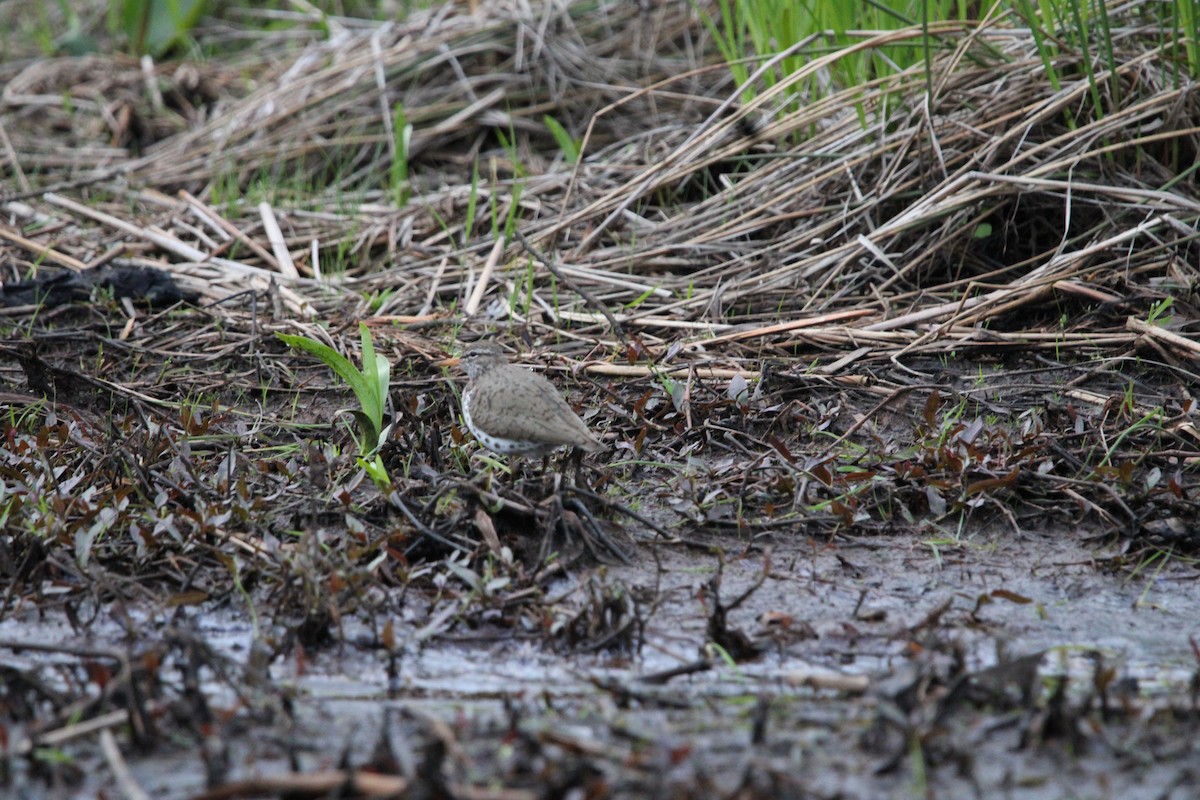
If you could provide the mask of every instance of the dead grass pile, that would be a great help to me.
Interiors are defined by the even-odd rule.
[[[458,14],[451,5],[414,14],[410,19],[358,31],[338,28],[328,40],[316,43],[251,93],[201,127],[168,143],[131,168],[135,178],[161,186],[203,186],[225,175],[232,164],[242,176],[262,170],[275,181],[300,181],[341,193],[377,189],[390,170],[388,161],[404,157],[434,166],[438,184],[450,178],[469,178],[469,166],[484,146],[496,147],[496,132],[532,137],[540,152],[552,141],[541,116],[551,112],[568,128],[581,128],[595,111],[647,82],[658,80],[686,63],[678,41],[694,21],[689,9],[669,3],[651,11],[628,5],[551,4],[541,8],[504,2],[484,4],[477,14]],[[414,131],[403,153],[399,149],[395,109],[399,105]],[[632,110],[647,114],[650,105],[645,100]],[[631,120],[622,120],[626,134]]]

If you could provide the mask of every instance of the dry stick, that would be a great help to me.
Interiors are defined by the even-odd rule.
[[[659,297],[671,297],[674,293],[669,289],[649,284],[629,280],[627,276],[605,270],[574,267],[564,264],[558,264],[558,269],[564,273],[573,277],[588,278],[616,287],[628,289],[642,293],[647,293]]]
[[[598,310],[608,321],[611,331],[625,343],[629,343],[623,327],[605,305],[601,303],[587,290],[565,275],[554,262],[539,253],[520,230],[515,230],[516,237],[526,251],[545,266],[553,274],[569,288],[583,298],[587,304]]]
[[[473,521],[475,526],[480,533],[489,550],[495,556],[501,559],[503,550],[493,521],[482,506],[478,506],[475,512]]]
[[[190,205],[195,212],[206,218],[247,247],[271,267],[277,271],[281,270],[274,256],[254,239],[220,215],[213,209],[186,191],[181,189],[178,196]]]
[[[1082,346],[1126,346],[1137,338],[1132,334],[1124,333],[1090,333],[1025,331],[1011,332],[984,330],[974,326],[954,325],[946,332],[950,335],[955,335],[964,340],[974,337],[986,336],[986,339],[974,343],[984,345],[994,342],[1000,344],[1036,345],[1046,347],[1075,345]]]
[[[436,298],[439,287],[449,261],[448,257],[443,257],[440,261],[436,270],[428,291],[426,295],[425,301],[418,312],[417,316],[424,316],[429,315],[433,307],[433,303]]]
[[[816,369],[817,373],[825,375],[834,375],[841,371],[848,366],[873,352],[874,348],[868,347],[860,347],[830,363]]]
[[[387,496],[388,501],[398,508],[423,537],[430,539],[454,550],[465,553],[470,553],[469,549],[440,535],[419,519],[403,500],[398,492],[394,491]]]
[[[935,99],[941,99],[948,89],[949,84],[952,78],[959,74],[957,68],[966,57],[970,49],[982,35],[990,28],[999,27],[1000,7],[997,3],[979,23],[959,40],[954,52],[942,70],[937,84],[932,90],[932,94]]]
[[[44,213],[21,201],[14,200],[12,201],[0,201],[0,209],[13,216],[28,221],[40,228],[59,225],[60,221],[57,217]]]
[[[123,709],[110,712],[45,732],[34,737],[19,740],[11,752],[24,756],[32,753],[35,747],[55,747],[75,738],[87,735],[110,727],[127,724],[131,718],[128,710]]]
[[[1098,303],[1104,303],[1115,304],[1121,302],[1124,298],[1072,280],[1062,280],[1054,283],[1053,288],[1064,293],[1080,296]]]
[[[269,563],[273,563],[270,558],[270,551],[266,546],[256,541],[244,539],[238,534],[225,530],[219,526],[211,531],[218,537],[238,548],[252,555],[263,559]]]
[[[207,217],[200,217],[195,221],[200,224],[193,224],[181,215],[174,220],[175,226],[180,230],[191,235],[198,240],[213,253],[224,252],[229,246],[231,238],[222,230],[218,228]],[[208,234],[216,234],[221,241],[218,241]]]
[[[142,227],[137,226],[118,218],[53,193],[46,193],[44,200],[52,205],[63,208],[151,242],[162,249],[189,261],[200,262],[209,261],[208,254],[173,237],[162,235]]]
[[[103,182],[128,172],[129,168],[126,164],[118,167],[97,172],[89,176],[59,182],[47,187],[35,188],[30,190],[12,194],[0,195],[0,205],[35,197],[44,197],[44,193],[62,191]]]
[[[468,316],[472,316],[477,312],[493,272],[505,248],[505,241],[502,236],[497,238],[482,268],[476,284],[464,308],[464,313]]]
[[[296,268],[272,207],[268,202],[264,201],[259,203],[258,210],[263,223],[264,229],[273,252],[280,272],[290,278],[298,278],[299,274]]]
[[[51,247],[26,238],[12,231],[5,226],[0,226],[0,238],[6,239],[34,253],[40,258],[44,258],[78,272],[88,269],[87,265],[77,259],[59,252]]]
[[[1095,489],[1107,495],[1120,510],[1125,514],[1129,521],[1129,532],[1136,532],[1139,525],[1139,518],[1124,501],[1109,482],[1074,478],[1037,472],[1036,470],[1024,470],[1023,474],[1032,478],[1058,484],[1060,489],[1067,485],[1071,485]],[[1110,514],[1091,501],[1087,501],[1089,505],[1116,525],[1116,519]]]
[[[618,318],[623,325],[670,328],[705,331],[715,334],[716,331],[725,331],[736,326],[728,323],[720,323],[667,318],[663,317],[624,315]],[[597,314],[576,312],[565,310],[556,312],[560,318],[575,322],[590,323],[598,323],[601,318]],[[712,339],[700,339],[701,343],[708,343]]]
[[[812,463],[819,463],[823,461],[840,445],[861,428],[885,407],[907,393],[918,390],[927,390],[944,389],[945,385],[935,384],[915,384],[896,388],[864,414],[841,435],[814,459]],[[785,458],[784,463],[788,463]]]
[[[165,105],[154,71],[154,63],[152,57],[147,54],[142,56],[139,63],[145,88],[145,93],[150,99],[151,105],[156,112],[163,112]]]
[[[571,509],[581,518],[580,529],[585,545],[594,556],[598,556],[592,541],[593,540],[621,562],[626,565],[632,565],[633,561],[616,542],[603,531],[589,509],[578,498],[574,498],[570,501]],[[589,525],[591,529],[589,538],[588,533]]]
[[[103,253],[89,261],[85,266],[89,269],[93,269],[105,265],[124,253],[126,249],[125,245],[122,243],[110,247]]]
[[[815,317],[808,318],[756,328],[751,330],[744,330],[727,333],[707,339],[693,339],[693,342],[706,345],[727,341],[735,341],[751,338],[759,338],[777,333],[829,323],[869,316],[876,313],[869,309],[857,309],[830,313]]]
[[[20,164],[20,161],[8,135],[2,120],[0,120],[0,142],[2,144],[14,171],[17,175],[18,181],[23,192],[28,193],[31,191],[31,185]]]
[[[1187,197],[1169,192],[1156,190],[1150,190],[1091,183],[1079,181],[1068,181],[990,173],[976,172],[969,176],[994,183],[1009,183],[1025,188],[1055,189],[1072,193],[1088,192],[1125,200],[1136,203],[1138,208],[1147,207],[1162,211],[1169,209],[1200,212],[1200,203]],[[1200,132],[1200,128],[1193,128],[1190,132]]]
[[[110,728],[104,728],[100,734],[101,749],[123,795],[128,800],[150,800],[149,795],[138,785],[122,755]]]
[[[583,496],[600,503],[608,508],[615,510],[627,516],[644,525],[664,539],[669,540],[673,538],[670,533],[652,521],[622,504],[577,485],[564,486],[564,490]]]
[[[605,362],[587,363],[584,368],[585,373],[618,377],[646,377],[669,376],[686,374],[694,368],[687,364],[671,367],[613,364]],[[759,378],[761,373],[756,370],[694,367],[695,376],[702,378],[727,380],[740,376],[749,380]]]
[[[1098,407],[1102,410],[1107,406],[1124,401],[1119,394],[1104,395],[1084,389],[1074,388],[1065,392],[1063,396],[1067,398]],[[1136,403],[1128,410],[1139,416],[1145,418],[1161,414],[1164,418],[1166,415],[1159,409],[1155,409]]]
[[[653,685],[663,685],[675,677],[694,674],[711,670],[713,666],[712,660],[708,658],[702,658],[695,661],[657,672],[643,675],[635,678],[637,682]]]
[[[1041,163],[1029,172],[1027,178],[1059,173],[1070,169],[1085,159],[1094,158],[1129,147],[1140,147],[1160,141],[1171,141],[1181,137],[1194,136],[1198,128],[1173,128],[1165,132],[1135,137],[1122,136],[1141,120],[1135,119],[1149,107],[1156,120],[1158,111],[1167,114],[1175,113],[1161,110],[1172,106],[1170,101],[1184,89],[1159,94],[1123,111],[1066,132],[1012,158],[1001,171],[1019,172],[1014,166],[1044,152],[1058,157]],[[1093,139],[1118,139],[1115,143],[1089,150],[1077,151],[1059,146],[1089,137]],[[1118,195],[1130,193],[1127,188],[1100,184],[1100,190]],[[1081,81],[1081,90],[1075,94],[1082,95],[1089,83]],[[1050,108],[1051,113],[1061,113],[1063,105]],[[1010,179],[1019,180],[1024,176],[1010,173]],[[1187,202],[1182,196],[1171,195],[1176,201]],[[1136,60],[1142,60],[1154,54],[1148,52]],[[1153,190],[1133,190],[1138,193]]]
[[[1194,357],[1200,356],[1200,344],[1192,339],[1132,317],[1127,320],[1126,328],[1159,340],[1185,351]]]
[[[370,317],[360,320],[361,324],[369,326],[381,326],[398,324],[405,325],[419,325],[431,323],[444,319],[446,315],[440,313],[436,314],[404,315],[393,314]]]
[[[971,297],[972,283],[968,283],[966,289],[958,302],[958,307],[953,313],[948,321],[938,326],[933,327],[899,350],[893,353],[889,358],[896,366],[902,366],[898,360],[911,351],[923,345],[927,342],[937,339],[942,335],[942,331],[954,325],[956,321],[960,320],[963,308]],[[1021,302],[1034,299],[1027,294]],[[1046,287],[1042,286],[1041,288],[1049,291]],[[1036,291],[1032,294],[1037,295]]]
[[[369,797],[387,797],[402,796],[408,791],[409,783],[404,777],[338,770],[312,773],[289,774],[272,777],[263,777],[247,779],[225,784],[193,796],[191,800],[236,800],[240,798],[286,795],[292,797],[324,797],[333,793],[342,797],[348,792]]]
[[[409,796],[410,781],[404,777],[352,770],[333,770],[328,771],[246,779],[195,795],[191,800],[233,800],[266,795],[302,798],[319,798],[331,796],[363,796],[369,798],[391,798]],[[536,800],[541,794],[530,790],[480,787],[449,782],[446,788],[446,795],[461,800]]]
[[[821,671],[808,669],[791,671],[783,674],[783,680],[789,685],[795,687],[805,687],[838,691],[857,694],[865,693],[870,687],[870,677],[863,675],[848,675],[832,671]]]
[[[149,241],[167,251],[186,260],[213,266],[230,272],[258,277],[266,282],[274,281],[280,274],[227,259],[211,257],[202,251],[173,237],[161,235],[53,193],[43,195],[46,202],[101,223]],[[311,316],[314,311],[310,302],[285,285],[277,285],[280,295],[292,310],[304,316]],[[157,269],[179,269],[172,264],[156,264]],[[296,277],[296,283],[312,285],[317,282]]]
[[[505,99],[509,92],[504,88],[497,88],[482,98],[477,100],[439,123],[424,131],[420,137],[415,132],[410,148],[410,156],[416,153],[445,133],[453,131],[457,126],[478,115],[483,111]]]
[[[393,122],[393,116],[389,107],[386,76],[384,67],[380,37],[384,29],[381,27],[370,36],[370,43],[372,59],[373,75],[378,93],[380,116],[388,150],[388,157],[394,165],[398,157],[396,144],[397,140]]]

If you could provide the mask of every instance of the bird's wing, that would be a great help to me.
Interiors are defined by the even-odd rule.
[[[522,381],[512,388],[503,402],[510,414],[492,414],[488,431],[493,435],[502,438],[523,439],[534,439],[550,444],[579,444],[594,440],[586,426],[576,415],[551,382],[539,374],[530,372],[531,380]]]

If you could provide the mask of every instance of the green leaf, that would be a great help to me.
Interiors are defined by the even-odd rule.
[[[309,337],[277,333],[277,337],[286,344],[316,357],[333,370],[352,390],[362,409],[355,413],[363,439],[360,445],[364,453],[371,453],[377,448],[382,427],[383,408],[390,376],[390,367],[387,360],[376,356],[369,332],[365,325],[360,325],[363,344],[364,371],[360,371],[345,357],[330,347]]]
[[[360,467],[369,475],[380,491],[386,494],[393,490],[393,485],[382,459],[377,453],[373,458],[369,459],[360,457],[356,460]]]
[[[157,58],[162,56],[182,42],[186,36],[196,25],[206,10],[207,0],[113,0],[108,7],[108,26],[111,32],[123,32],[128,39],[129,50],[136,54],[149,54]]]
[[[473,233],[477,206],[478,192],[479,166],[477,158],[473,163],[471,185],[466,212],[466,217],[463,229],[463,247],[469,241]]]
[[[407,121],[405,110],[402,104],[396,104],[393,119],[394,154],[390,166],[390,182],[395,204],[402,207],[406,205],[410,197],[411,187],[409,176],[409,167],[411,143],[413,132],[413,125]]]
[[[655,287],[651,287],[645,291],[638,297],[626,304],[625,308],[634,309],[639,306],[655,292]]]
[[[579,154],[578,145],[568,131],[555,119],[549,115],[544,115],[543,120],[559,147],[568,163],[577,164]]]

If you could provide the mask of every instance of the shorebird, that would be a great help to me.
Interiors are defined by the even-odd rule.
[[[446,366],[461,362],[469,378],[461,397],[463,418],[470,431],[483,446],[494,452],[516,458],[546,456],[561,447],[572,447],[577,484],[580,478],[580,450],[598,451],[606,449],[574,412],[554,385],[540,374],[510,363],[498,345],[485,341],[469,345],[459,359],[446,359],[439,364]],[[556,526],[568,525],[596,558],[603,558],[605,553],[624,563],[630,563],[629,555],[601,529],[577,496],[570,499],[574,513],[565,516],[557,478],[554,492],[549,499],[558,510],[548,516],[541,510],[533,516],[548,527],[539,560],[545,557]],[[515,478],[516,473],[510,464],[510,474]]]
[[[469,345],[459,360],[468,374],[468,383],[462,394],[462,411],[467,427],[482,445],[496,453],[526,457],[546,456],[560,447],[577,447],[593,452],[603,450],[604,446],[574,412],[553,384],[540,374],[510,363],[498,345],[485,341]]]

